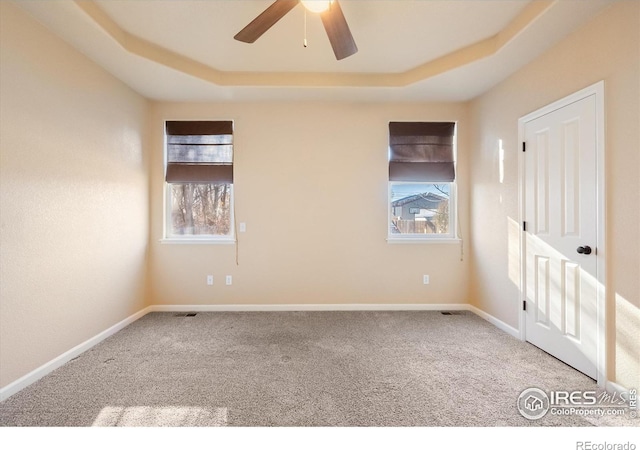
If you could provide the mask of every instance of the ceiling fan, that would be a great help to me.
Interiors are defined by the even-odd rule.
[[[324,1],[320,0],[277,0],[233,37],[237,40],[248,43],[253,43],[300,2],[310,11],[319,14],[327,34],[337,60],[343,59],[356,53],[358,50],[343,13],[337,0]]]

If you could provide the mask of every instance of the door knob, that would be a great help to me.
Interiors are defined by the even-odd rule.
[[[581,254],[588,255],[592,253],[592,251],[591,247],[587,246],[581,246],[577,248],[577,253]]]

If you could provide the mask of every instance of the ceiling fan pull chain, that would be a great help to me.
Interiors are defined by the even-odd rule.
[[[307,48],[308,45],[307,40],[307,12],[305,8],[304,11],[304,35],[303,44],[304,48]]]

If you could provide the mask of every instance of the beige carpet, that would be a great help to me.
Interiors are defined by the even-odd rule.
[[[629,418],[590,418],[550,415],[532,422],[519,414],[515,403],[523,389],[536,386],[544,390],[595,390],[595,382],[538,349],[508,335],[468,311],[447,316],[438,312],[248,312],[240,313],[199,313],[191,318],[170,313],[151,313],[0,404],[0,424],[6,426],[507,426],[562,426],[629,425]]]

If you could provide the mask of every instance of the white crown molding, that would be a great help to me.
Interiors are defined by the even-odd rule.
[[[345,87],[404,87],[436,76],[474,62],[497,54],[550,9],[559,0],[541,0],[530,2],[517,16],[495,35],[452,52],[403,72],[379,73],[322,73],[300,72],[245,72],[223,71],[162,47],[126,31],[94,2],[89,1],[75,0],[76,6],[86,14],[89,18],[127,52],[219,86],[248,86]]]

